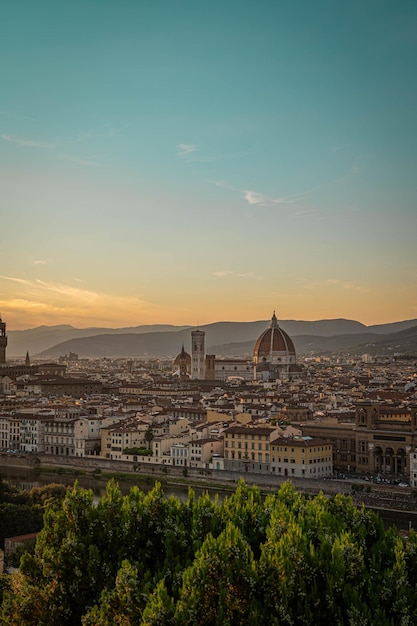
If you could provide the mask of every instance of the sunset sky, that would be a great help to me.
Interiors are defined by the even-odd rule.
[[[117,327],[153,323],[189,324],[268,319],[276,308],[278,319],[315,319],[344,317],[371,324],[417,318],[417,4],[415,0],[209,0],[15,0],[2,6],[0,50],[0,312],[9,330],[56,324]]]

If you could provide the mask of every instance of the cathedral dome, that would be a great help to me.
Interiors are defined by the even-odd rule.
[[[270,361],[274,356],[279,357],[284,356],[288,357],[291,356],[295,357],[295,348],[292,340],[286,332],[279,327],[278,321],[274,312],[269,328],[262,333],[255,344],[254,353],[254,359],[255,363],[260,363],[263,361]]]
[[[182,349],[179,355],[175,358],[174,362],[174,366],[178,366],[179,367],[182,363],[186,364],[188,368],[191,367],[191,356],[184,350],[184,346],[182,346]]]

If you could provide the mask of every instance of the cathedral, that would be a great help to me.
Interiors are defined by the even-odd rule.
[[[299,373],[299,368],[296,364],[296,354],[294,344],[292,340],[286,332],[280,327],[274,311],[269,328],[262,333],[256,342],[254,350],[254,376],[255,380],[269,381],[284,380],[289,380]]]
[[[265,382],[286,381],[299,376],[300,368],[296,362],[296,354],[293,341],[285,331],[280,328],[277,318],[274,312],[269,326],[256,341],[252,360],[248,359],[227,359],[217,358],[212,354],[205,355],[205,330],[194,330],[191,334],[191,356],[185,352],[184,346],[174,362],[174,367],[181,380],[202,380],[223,381],[237,379],[248,381],[256,380]]]

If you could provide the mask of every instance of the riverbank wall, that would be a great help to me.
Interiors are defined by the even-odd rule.
[[[120,461],[91,457],[60,457],[45,454],[39,455],[11,453],[0,453],[0,466],[42,470],[43,467],[56,472],[69,471],[112,475],[122,474],[149,477],[154,480],[172,481],[187,486],[197,485],[202,487],[212,485],[218,488],[225,487],[228,491],[234,488],[242,477],[248,485],[255,485],[264,491],[277,491],[284,482],[290,480],[298,491],[314,495],[322,492],[326,495],[332,496],[338,493],[351,496],[356,505],[364,504],[375,509],[390,509],[401,511],[417,512],[417,490],[409,488],[402,488],[391,485],[377,485],[363,481],[290,478],[263,474],[243,473],[221,470],[205,470],[176,466],[147,463],[143,464],[127,461]]]

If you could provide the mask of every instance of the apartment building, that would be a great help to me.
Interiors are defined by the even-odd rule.
[[[45,453],[60,456],[75,456],[75,425],[76,419],[71,419],[59,418],[53,417],[55,418],[45,419],[44,424],[44,429]]]
[[[277,475],[292,478],[310,478],[317,479],[332,475],[333,471],[333,447],[330,442],[319,439],[315,439],[308,437],[297,437],[289,438],[281,437],[271,441],[271,472]]]
[[[132,418],[119,421],[116,423],[110,424],[101,428],[101,456],[108,459],[129,460],[124,454],[124,450],[136,448],[149,448],[150,444],[146,439],[145,434],[149,427],[149,423],[137,417]]]
[[[276,439],[279,435],[279,429],[267,426],[255,426],[249,425],[239,426],[236,425],[228,427],[224,432],[224,465],[226,470],[243,472],[266,473],[270,473],[270,447],[271,439]]]

